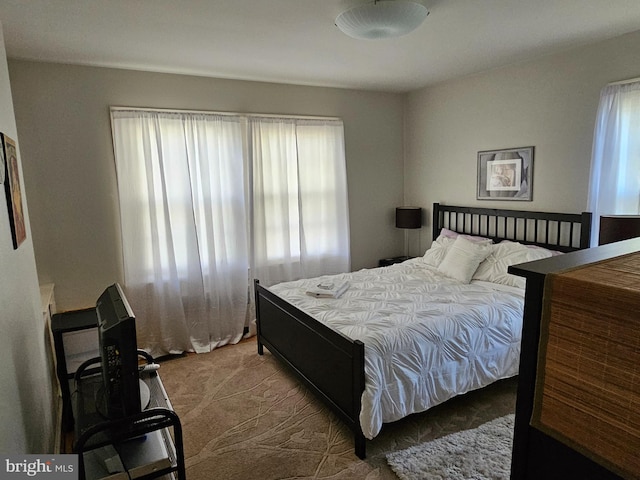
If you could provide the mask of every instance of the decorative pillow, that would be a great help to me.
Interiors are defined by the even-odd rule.
[[[438,267],[446,255],[448,251],[453,244],[455,240],[444,236],[440,235],[432,244],[430,248],[426,251],[423,257],[423,261],[429,265],[434,267]]]
[[[458,280],[464,283],[469,283],[473,276],[479,265],[491,252],[491,243],[475,243],[460,235],[449,249],[444,258],[438,267],[439,271],[450,277]]]
[[[444,259],[446,255],[456,239],[460,237],[464,238],[474,243],[492,245],[492,240],[487,238],[465,235],[443,228],[442,228],[439,236],[432,244],[430,248],[426,251],[423,257],[424,262],[434,267],[438,267]]]
[[[524,289],[526,285],[525,279],[521,277],[507,273],[507,269],[511,265],[547,258],[552,256],[552,251],[539,247],[533,248],[516,242],[504,241],[491,247],[491,253],[480,265],[473,276],[473,280],[479,280],[516,287]]]

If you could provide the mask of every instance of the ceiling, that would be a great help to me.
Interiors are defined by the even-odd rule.
[[[423,25],[405,37],[383,40],[357,40],[342,34],[334,24],[335,17],[347,7],[372,0],[0,0],[0,21],[3,26],[7,56],[14,58],[272,82],[398,92],[405,92],[441,81],[523,61],[640,29],[640,0],[423,0],[431,12]]]

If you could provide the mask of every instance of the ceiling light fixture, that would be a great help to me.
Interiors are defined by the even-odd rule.
[[[402,0],[376,0],[369,3],[353,7],[338,15],[335,21],[336,26],[344,33],[354,38],[361,39],[379,39],[403,36],[418,28],[429,14],[428,10],[420,1]]]

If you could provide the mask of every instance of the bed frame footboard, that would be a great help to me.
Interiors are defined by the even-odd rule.
[[[255,301],[257,324],[257,336],[258,354],[263,355],[265,345],[271,353],[291,368],[295,375],[327,404],[338,417],[347,424],[354,434],[356,455],[364,460],[366,453],[366,441],[361,429],[359,418],[361,407],[361,397],[364,390],[364,344],[360,341],[350,339],[313,319],[262,286],[255,280]]]

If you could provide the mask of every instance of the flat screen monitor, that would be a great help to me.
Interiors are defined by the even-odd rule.
[[[101,396],[98,400],[99,409],[108,419],[115,419],[135,414],[141,412],[141,399],[138,366],[137,340],[136,335],[135,317],[120,285],[116,283],[106,288],[97,301],[96,308],[98,322],[99,344],[102,365],[103,391]]]

